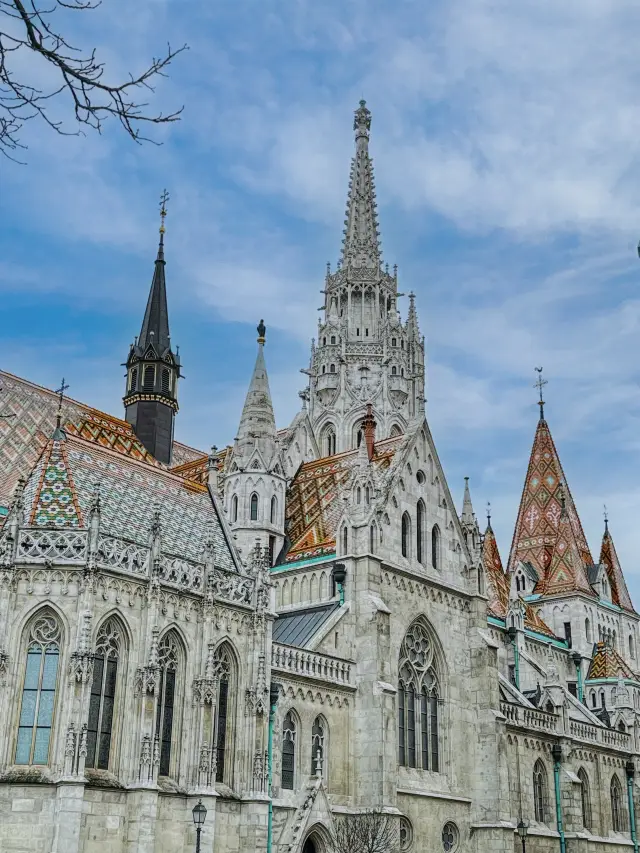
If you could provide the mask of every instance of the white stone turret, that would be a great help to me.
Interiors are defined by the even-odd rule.
[[[223,487],[225,508],[243,558],[246,562],[258,539],[269,551],[271,563],[275,561],[284,541],[285,488],[286,484],[277,438],[276,427],[264,355],[266,327],[261,319],[258,329],[258,352],[234,444],[224,461]]]
[[[322,456],[355,448],[361,439],[360,427],[368,403],[372,403],[379,439],[405,432],[412,421],[424,417],[424,341],[420,335],[412,294],[407,323],[403,323],[398,310],[397,268],[390,275],[388,265],[383,268],[380,246],[372,162],[368,149],[371,114],[362,100],[354,118],[356,152],[351,167],[342,253],[335,273],[328,267],[326,276],[324,314],[319,323],[317,345],[313,347],[309,370],[308,411],[311,426]]]

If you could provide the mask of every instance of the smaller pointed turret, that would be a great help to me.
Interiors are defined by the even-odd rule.
[[[462,511],[460,517],[460,521],[470,553],[475,556],[480,546],[480,529],[473,509],[469,486],[469,477],[464,478],[465,484]]]
[[[171,460],[175,414],[178,410],[177,395],[177,384],[181,375],[179,355],[172,353],[169,328],[165,274],[164,243],[166,206],[169,197],[165,190],[161,199],[161,215],[160,238],[152,282],[139,337],[132,345],[126,362],[127,372],[127,389],[124,397],[125,417],[146,449],[159,461],[169,465]]]
[[[409,299],[410,301],[407,322],[407,328],[408,338],[409,342],[416,341],[420,342],[420,332],[418,318],[415,303],[415,294],[413,291],[409,293]]]
[[[264,354],[264,347],[266,340],[266,328],[262,319],[258,327],[258,352],[243,409],[236,438],[235,452],[239,460],[248,460],[255,449],[259,450],[264,464],[268,466],[274,456],[276,437],[276,427]]]
[[[605,567],[611,590],[611,598],[613,603],[631,612],[635,612],[633,606],[624,577],[621,566],[608,525],[608,519],[605,514],[605,527],[602,542],[599,562]]]

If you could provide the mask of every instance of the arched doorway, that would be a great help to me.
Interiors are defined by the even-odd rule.
[[[318,853],[316,845],[313,839],[310,836],[306,841],[304,845],[302,853]]]

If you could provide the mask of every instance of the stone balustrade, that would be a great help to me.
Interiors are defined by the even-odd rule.
[[[536,709],[526,708],[514,703],[501,702],[500,707],[502,713],[505,717],[508,725],[519,726],[531,730],[557,735],[564,734],[562,722],[562,718],[557,715]],[[628,751],[630,747],[630,734],[584,722],[574,720],[570,720],[567,734],[576,740],[605,746]]]
[[[558,720],[557,716],[537,709],[527,708],[514,703],[501,702],[500,708],[502,713],[510,724],[549,733],[556,733]]]
[[[271,668],[280,672],[330,682],[337,685],[352,687],[351,678],[351,663],[342,659],[332,657],[328,655],[274,643],[272,647]]]
[[[24,528],[19,532],[16,556],[16,561],[24,563],[43,563],[70,564],[75,565],[85,563],[87,554],[88,534],[87,530],[34,528]]]

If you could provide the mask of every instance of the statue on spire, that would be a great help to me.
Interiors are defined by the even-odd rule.
[[[258,338],[258,342],[264,344],[266,337],[266,327],[262,318],[257,326]]]

